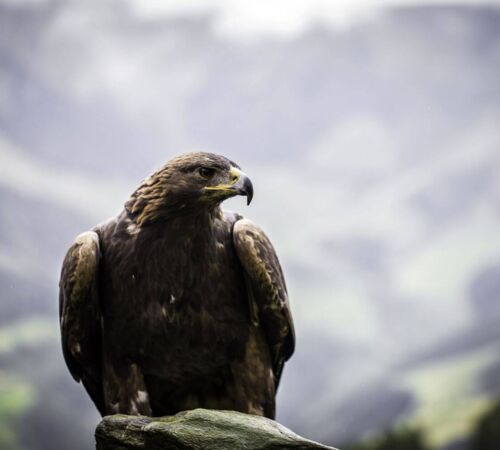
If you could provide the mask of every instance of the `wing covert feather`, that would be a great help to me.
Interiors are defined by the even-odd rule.
[[[101,318],[98,294],[98,272],[100,256],[99,236],[94,232],[86,232],[78,236],[73,244],[69,249],[64,259],[59,286],[59,310],[63,355],[71,374],[76,381],[81,381],[99,410],[103,415],[104,411],[104,404],[101,371],[102,371],[101,350]]]
[[[295,345],[295,338],[294,327],[290,309],[285,281],[279,261],[274,249],[269,239],[261,229],[248,219],[241,219],[236,222],[233,229],[233,240],[238,257],[244,269],[250,291],[250,307],[253,320],[257,319],[263,328],[268,341],[273,359],[273,369],[276,381],[276,388],[280,378],[284,363],[293,353]]]

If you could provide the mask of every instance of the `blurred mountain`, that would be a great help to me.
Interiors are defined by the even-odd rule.
[[[89,448],[97,415],[82,389],[71,380],[60,355],[57,325],[57,284],[62,257],[74,236],[117,212],[139,181],[176,153],[193,149],[215,150],[238,162],[253,179],[257,194],[250,210],[234,199],[228,203],[263,226],[275,243],[286,273],[297,324],[298,351],[287,366],[279,394],[278,419],[298,433],[335,446],[374,436],[402,422],[424,426],[430,442],[438,447],[461,440],[500,389],[499,283],[500,247],[500,8],[416,6],[390,10],[341,30],[319,23],[290,38],[263,36],[247,41],[220,35],[214,31],[215,13],[153,18],[139,17],[128,3],[113,1],[54,0],[13,2],[2,0],[0,4],[0,422],[0,447],[30,449]]]

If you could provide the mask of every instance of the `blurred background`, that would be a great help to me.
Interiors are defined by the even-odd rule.
[[[72,380],[61,357],[57,312],[59,271],[63,257],[74,236],[120,211],[125,200],[143,178],[174,155],[191,150],[215,151],[237,161],[251,177],[257,192],[249,208],[240,197],[227,203],[265,228],[277,249],[287,277],[298,337],[297,352],[286,367],[278,397],[278,420],[298,433],[340,448],[464,450],[499,449],[500,412],[496,406],[500,393],[500,3],[379,1],[256,1],[48,0],[0,0],[0,448],[5,450],[92,449],[94,428],[99,418],[83,387]]]

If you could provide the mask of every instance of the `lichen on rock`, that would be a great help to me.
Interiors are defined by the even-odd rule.
[[[96,429],[96,440],[97,450],[130,450],[134,449],[149,450],[272,450],[284,449],[307,450],[313,449],[336,450],[332,448],[301,437],[277,422],[266,418],[232,411],[224,411],[199,409],[182,412],[174,416],[154,417],[118,415],[108,416],[103,419]]]

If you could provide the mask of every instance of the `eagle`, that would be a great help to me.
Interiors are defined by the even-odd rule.
[[[59,286],[59,311],[63,356],[73,379],[82,383],[101,415],[122,414],[157,416],[172,415],[184,410],[199,408],[231,410],[274,418],[276,393],[285,363],[294,352],[295,334],[283,272],[272,244],[260,227],[240,215],[220,209],[224,200],[237,195],[245,196],[249,205],[253,196],[252,182],[237,164],[220,155],[195,151],[175,157],[142,182],[128,199],[119,215],[77,236],[64,258]]]

